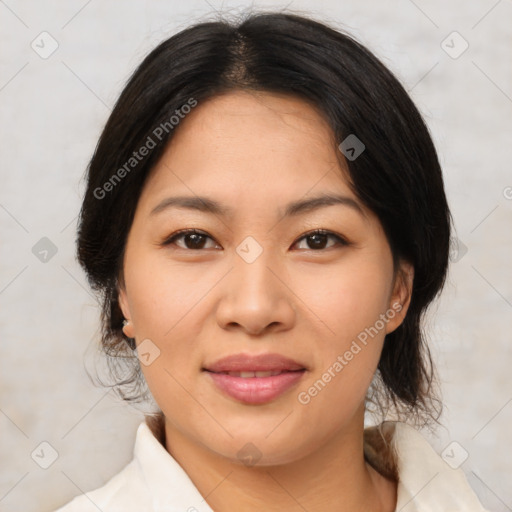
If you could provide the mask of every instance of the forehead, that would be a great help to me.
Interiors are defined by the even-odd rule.
[[[214,196],[221,201],[235,198],[239,203],[244,201],[249,205],[259,203],[271,205],[273,201],[285,201],[317,192],[339,193],[356,199],[348,184],[347,175],[330,126],[314,106],[296,97],[271,93],[235,91],[200,102],[180,123],[169,144],[146,184],[145,195],[161,197],[170,192]]]

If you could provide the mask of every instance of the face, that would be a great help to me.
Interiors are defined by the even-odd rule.
[[[124,315],[130,322],[125,334],[136,339],[139,353],[144,353],[142,369],[152,395],[166,417],[166,428],[189,442],[234,461],[244,456],[242,446],[257,450],[260,465],[292,462],[361,427],[365,396],[377,366],[385,335],[398,327],[407,311],[413,269],[402,263],[405,278],[394,272],[392,253],[378,218],[361,203],[349,187],[329,126],[314,108],[296,98],[265,93],[233,92],[201,103],[183,120],[143,189],[127,242],[119,301]]]

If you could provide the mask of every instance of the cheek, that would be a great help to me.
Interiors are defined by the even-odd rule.
[[[215,281],[213,274],[210,276],[202,274],[199,280],[197,271],[190,271],[190,263],[187,269],[182,265],[170,262],[163,254],[145,253],[141,250],[129,253],[125,263],[125,279],[136,338],[139,345],[148,338],[157,348],[152,350],[158,355],[148,364],[141,364],[141,370],[156,401],[160,404],[170,404],[173,408],[179,403],[181,408],[185,403],[190,406],[189,411],[195,410],[193,401],[189,403],[190,397],[180,384],[187,382],[197,362],[197,372],[201,360],[198,342],[203,324],[206,320],[203,313],[209,291]]]
[[[208,277],[201,274],[201,279],[198,279],[198,272],[192,272],[185,266],[170,262],[162,255],[146,255],[135,252],[125,262],[127,270],[126,277],[127,289],[130,296],[130,308],[137,331],[138,337],[152,337],[159,340],[169,339],[180,326],[188,321],[187,315],[194,309],[198,311],[197,305],[211,287]]]
[[[377,260],[358,262],[354,258],[352,262],[327,270],[323,268],[316,273],[309,273],[306,278],[302,278],[302,289],[298,294],[307,298],[307,306],[313,312],[320,323],[315,322],[319,327],[315,337],[316,341],[315,356],[315,369],[307,383],[315,402],[314,408],[321,410],[333,403],[342,401],[347,410],[355,409],[364,397],[375,372],[379,360],[385,333],[381,317],[386,311],[390,287],[390,275],[387,267]],[[319,336],[320,328],[324,334]]]
[[[183,383],[188,381],[199,371],[204,354],[204,347],[200,341],[205,338],[203,332],[211,323],[215,285],[225,272],[209,264],[170,261],[163,252],[145,252],[141,249],[132,251],[125,262],[126,271],[125,276],[137,342],[147,339],[151,340],[157,347],[158,358],[150,365],[140,367],[156,399],[160,390],[164,388],[168,401],[170,396],[183,400],[187,398],[182,389],[172,377]]]
[[[333,337],[342,343],[357,336],[361,331],[375,323],[380,314],[386,312],[390,288],[390,276],[385,265],[378,262],[357,261],[355,257],[351,261],[347,261],[342,264],[330,267],[316,268],[312,267],[310,271],[302,273],[300,279],[296,278],[295,283],[301,283],[298,295],[305,298],[304,303],[328,329],[331,345]]]

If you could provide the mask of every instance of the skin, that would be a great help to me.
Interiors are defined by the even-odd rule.
[[[138,343],[149,338],[161,352],[149,366],[140,365],[154,398],[165,415],[166,449],[182,466],[214,511],[388,511],[396,509],[396,483],[383,477],[366,463],[363,456],[364,401],[381,353],[385,335],[398,327],[407,313],[414,270],[403,261],[395,274],[391,250],[378,218],[351,192],[330,127],[319,113],[303,100],[284,95],[236,91],[202,102],[183,120],[143,189],[127,242],[119,297],[123,314],[130,322],[124,332]],[[260,405],[244,404],[220,392],[201,368],[222,357],[238,353],[279,353],[308,367],[300,383],[273,401]],[[403,308],[306,406],[298,401],[297,394],[310,388],[362,332],[398,302]],[[166,197],[177,196],[208,196],[234,211],[226,216],[174,207],[151,213]],[[289,202],[311,198],[322,193],[336,193],[353,199],[361,210],[337,204],[285,218],[282,213]],[[263,252],[249,264],[235,250],[248,235],[255,239]],[[245,466],[236,454],[249,442],[262,454],[254,466]],[[165,246],[165,242],[175,231],[194,228],[206,234],[198,246],[186,235]],[[325,229],[348,240],[348,246],[331,235],[320,237],[320,247],[305,234],[315,229]]]

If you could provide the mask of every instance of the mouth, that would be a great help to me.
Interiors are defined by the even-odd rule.
[[[247,374],[246,377],[264,377],[272,375],[255,375],[261,372],[273,372],[277,374],[283,372],[306,370],[306,366],[292,359],[276,353],[267,353],[254,355],[241,353],[221,358],[214,362],[203,367],[203,370],[215,373]],[[239,377],[244,375],[235,375]]]
[[[207,375],[217,391],[220,391],[223,395],[242,403],[256,405],[263,404],[273,401],[296,385],[307,371],[305,366],[293,360],[277,354],[262,354],[258,355],[238,354],[223,358],[207,366],[202,369]]]
[[[232,372],[234,371],[226,372],[213,372],[211,373],[223,374],[228,375],[233,377],[248,378],[260,378],[271,377],[279,375],[290,370],[275,370],[273,371],[248,371]],[[300,370],[292,370],[295,371],[302,371]]]

